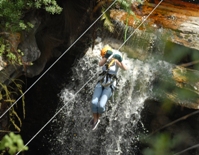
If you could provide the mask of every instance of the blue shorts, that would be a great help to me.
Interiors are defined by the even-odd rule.
[[[104,88],[100,83],[97,83],[97,85],[95,87],[92,99],[92,106],[91,104],[92,113],[97,113],[101,114],[105,112],[105,106],[108,100],[111,96],[112,94],[112,90],[110,86]]]

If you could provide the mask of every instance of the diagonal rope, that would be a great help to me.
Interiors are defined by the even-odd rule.
[[[148,15],[147,17],[142,20],[142,21],[138,26],[132,33],[123,43],[118,49],[119,51],[123,45],[124,47],[124,44],[131,38],[129,37],[133,37],[132,36],[140,27],[146,20],[147,18],[148,20],[148,18],[156,9],[163,1],[164,0],[161,0],[154,8]]]
[[[174,154],[175,155],[179,155],[183,153],[193,149],[199,147],[199,144],[196,144],[192,146],[187,148],[184,150]]]
[[[24,146],[27,146],[41,131],[56,117],[62,110],[67,104],[68,103],[73,100],[80,91],[99,73],[97,71],[81,88],[77,91],[71,99],[67,102],[56,112],[54,116],[52,116],[50,120],[33,136]],[[98,20],[102,17],[104,13],[108,11],[114,4],[117,0],[115,0],[99,17],[95,20],[93,24],[91,24],[91,25],[77,40],[64,52],[44,73],[40,76],[37,81],[33,83],[30,87],[34,86],[35,83],[51,68],[71,47],[85,34]],[[134,34],[134,33],[146,20],[155,10],[158,7],[155,7],[145,19],[141,23],[134,31],[131,36]],[[123,46],[130,37],[129,36],[126,40],[118,50]],[[156,5],[158,6],[164,1],[162,0]],[[21,150],[15,155],[17,155],[23,150]],[[20,98],[15,102],[16,103]],[[23,94],[24,95],[27,91]],[[30,89],[29,87],[28,91]]]
[[[115,0],[100,16],[83,32],[79,37],[79,38],[76,39],[68,48],[53,64],[47,69],[46,70],[31,86],[14,102],[0,117],[0,120],[15,104],[32,88],[47,72],[64,56],[67,52],[68,52],[77,41],[79,41],[80,38],[94,25],[103,15],[104,14],[112,7],[117,0]]]
[[[69,101],[66,101],[68,102],[64,104],[56,113],[52,118],[51,116],[51,118],[37,133],[23,146],[27,146],[40,132],[54,119],[62,110],[67,104],[68,103],[74,99],[75,97],[87,84],[89,82],[95,77],[95,75],[87,81],[74,95]],[[22,151],[20,151],[15,155],[17,155]]]
[[[18,102],[36,83],[53,67],[70,49],[87,31],[100,19],[101,19],[102,16],[115,4],[117,0],[114,0],[108,8],[93,22],[79,37],[79,38],[76,39],[69,47],[55,62],[40,76],[26,91],[11,105],[0,117],[1,118]],[[93,79],[97,73],[84,84],[79,90],[80,91],[77,91],[73,98],[72,98],[60,108],[52,118],[51,116],[51,118],[37,133],[23,146],[27,146],[41,131],[56,117],[62,110],[67,104],[69,101],[73,100],[76,95],[87,85],[87,83]],[[23,150],[21,150],[15,155],[17,155]]]

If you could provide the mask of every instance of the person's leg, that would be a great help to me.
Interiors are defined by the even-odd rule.
[[[100,83],[98,83],[95,88],[92,98],[92,106],[91,104],[92,108],[92,111],[93,115],[94,123],[97,122],[97,121],[99,117],[98,114],[99,116],[98,111],[98,105],[99,99],[101,95],[103,88]]]
[[[98,117],[98,120],[102,113],[106,112],[105,111],[105,106],[109,98],[111,97],[112,93],[112,89],[109,87],[105,88],[104,88],[102,92],[102,94],[100,98],[98,109],[98,113],[100,114]]]
[[[102,94],[100,98],[100,102],[99,100],[98,105],[99,103],[98,107],[98,111],[95,115],[94,113],[94,119],[95,117],[93,127],[92,131],[93,129],[94,131],[97,127],[100,121],[100,119],[99,119],[102,113],[104,113],[105,109],[105,106],[108,100],[112,94],[112,91],[110,87],[108,88],[104,88],[102,92]]]

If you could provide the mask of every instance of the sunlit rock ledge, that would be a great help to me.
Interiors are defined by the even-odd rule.
[[[145,20],[141,26],[138,25],[141,24],[135,21],[135,16],[129,16],[125,11],[121,10],[111,10],[111,15],[110,15],[113,20],[119,21],[127,25],[126,21],[128,21],[128,25],[134,28],[138,28],[141,30],[145,30],[150,27],[153,27],[158,29],[162,28],[169,33],[166,34],[169,34],[168,39],[174,43],[175,43],[191,48],[199,50],[199,14],[198,9],[199,11],[199,5],[187,2],[184,2],[180,0],[165,0],[161,3],[158,2],[161,2],[156,0],[155,3],[151,3],[145,2],[142,7],[142,15],[139,15],[135,13],[136,17],[141,21]],[[156,5],[158,5],[158,6],[155,10]],[[128,16],[128,20],[126,20],[127,18]]]
[[[167,0],[165,0],[147,19],[145,23],[138,29],[141,31],[150,26],[157,29],[163,29],[169,32],[168,34],[170,34],[169,38],[172,42],[180,44],[187,47],[194,48],[199,50],[199,37],[198,33],[199,29],[198,21],[199,19],[199,15],[198,11],[199,7],[198,5],[184,2],[177,0],[175,2]],[[174,71],[173,78],[176,82],[176,87],[181,88],[188,85],[190,86],[197,99],[198,95],[198,89],[197,85],[198,81],[182,80],[181,80],[184,76],[184,74],[190,73],[189,70],[184,70],[178,69]],[[27,38],[24,43],[23,49],[25,49],[31,45],[31,52],[25,54],[33,54],[29,57],[35,59],[39,57],[39,50],[36,43],[34,35],[34,31],[28,36],[30,39]],[[0,70],[4,76],[0,76],[0,82],[4,82],[8,79],[12,78],[13,73],[17,69],[13,66],[7,66],[2,60],[2,64]],[[143,15],[135,15],[142,20],[146,18],[154,7],[158,4],[159,1],[155,3],[144,3],[142,11]],[[111,17],[115,20],[125,23],[126,21],[126,17],[127,13],[121,10],[111,10]],[[128,25],[136,29],[138,23],[134,20],[134,16],[130,16],[128,21],[129,21]],[[194,109],[198,109],[199,101],[195,100],[196,101],[191,104],[185,106]],[[117,43],[117,39],[114,43],[111,41],[106,41],[106,43],[110,43],[114,48],[120,47],[121,43]],[[174,103],[176,101],[174,96],[171,94],[167,94]],[[144,61],[146,55],[141,53],[138,57],[142,56]],[[174,74],[179,70],[180,75]],[[146,46],[150,45],[150,41],[148,41]],[[37,67],[42,70],[41,65]],[[186,74],[184,79],[188,79],[186,76]],[[36,25],[35,29],[38,27]],[[137,54],[138,52],[134,53]],[[128,45],[126,49],[128,48]]]
[[[133,34],[139,36],[139,35],[139,33],[143,33],[140,36],[152,36],[158,31],[164,35],[165,33],[165,40],[161,40],[165,42],[169,41],[176,44],[192,49],[199,50],[199,5],[179,0],[171,1],[173,0],[164,0],[161,4],[159,0],[155,0],[155,3],[144,3],[142,7],[142,14],[135,12],[135,16],[127,14],[124,10],[111,10],[110,17],[118,23],[118,22],[124,25],[127,25],[137,31]],[[171,101],[180,105],[181,106],[193,109],[199,109],[199,95],[198,84],[199,82],[198,77],[199,73],[198,70],[194,70],[186,68],[182,66],[177,66],[173,68],[172,74],[173,74],[170,80],[174,81],[173,86],[170,86],[170,91],[165,91],[165,96]],[[147,58],[146,54],[139,54],[139,51],[129,49],[129,53],[135,58],[142,60]],[[142,38],[142,41],[139,37],[138,41],[134,39],[131,43],[134,47],[140,42],[144,43],[146,39],[149,40],[146,42],[151,43],[149,38]],[[186,94],[190,94],[190,96],[183,96],[184,100],[183,102],[179,102],[180,93]],[[169,85],[170,81],[161,81],[161,79],[158,79],[161,84]],[[162,45],[158,45],[158,48],[164,49],[164,43]],[[191,99],[191,102],[187,102],[186,99]],[[159,5],[155,10],[154,8],[158,5]],[[136,20],[138,17],[139,21]],[[160,40],[159,44],[162,42]]]

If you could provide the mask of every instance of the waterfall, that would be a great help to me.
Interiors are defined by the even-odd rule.
[[[147,61],[141,61],[137,59],[129,58],[124,52],[124,63],[128,66],[129,70],[127,71],[119,70],[118,76],[119,80],[119,84],[117,89],[106,105],[106,112],[102,115],[100,123],[96,131],[92,131],[89,122],[92,117],[91,108],[90,110],[93,90],[97,80],[97,76],[100,70],[98,63],[100,59],[100,51],[103,46],[102,41],[94,46],[94,49],[89,48],[85,56],[78,60],[72,69],[73,73],[69,84],[65,84],[59,95],[60,99],[59,108],[63,108],[56,118],[52,122],[51,126],[54,133],[52,137],[48,137],[52,146],[50,147],[51,155],[68,155],[66,154],[75,155],[100,155],[138,154],[135,152],[139,152],[138,141],[139,143],[139,134],[140,126],[144,132],[145,128],[140,119],[140,115],[145,101],[153,96],[153,83],[157,73],[167,70],[169,73],[169,64],[160,60],[151,59]]]

